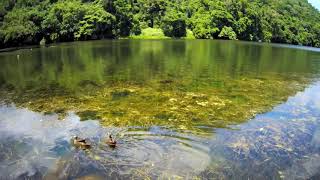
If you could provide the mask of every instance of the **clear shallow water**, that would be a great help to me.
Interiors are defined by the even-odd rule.
[[[317,79],[319,67],[319,52],[265,45],[236,42],[202,41],[148,41],[144,42],[108,41],[92,42],[60,45],[53,49],[35,49],[1,54],[2,66],[0,70],[4,103],[0,107],[0,178],[23,179],[27,177],[35,179],[49,178],[70,179],[89,177],[100,178],[166,178],[170,177],[191,179],[195,177],[225,179],[294,179],[319,178],[320,138],[319,133],[320,121],[320,83]],[[143,82],[135,91],[138,97],[144,91],[153,95],[150,89],[159,92],[153,82],[185,80],[192,76],[195,81],[184,83],[183,90],[175,83],[165,93],[169,94],[169,102],[179,101],[179,96],[170,97],[174,94],[193,93],[191,99],[197,100],[196,105],[203,107],[202,112],[213,107],[204,106],[212,97],[205,92],[220,94],[219,98],[230,95],[235,96],[234,92],[238,92],[236,100],[231,99],[235,109],[226,109],[233,112],[248,110],[262,105],[255,100],[257,94],[250,91],[255,88],[281,93],[285,100],[265,104],[272,108],[252,118],[228,122],[228,117],[222,116],[222,120],[200,120],[196,125],[180,127],[181,122],[170,123],[170,119],[160,118],[165,124],[156,121],[152,124],[143,126],[139,123],[133,124],[107,124],[101,119],[85,121],[77,112],[77,107],[74,111],[67,109],[61,121],[61,114],[44,112],[39,107],[34,110],[33,102],[46,106],[43,102],[30,95],[29,91],[44,95],[49,104],[55,104],[57,98],[67,99],[71,94],[58,93],[72,90],[72,94],[83,94],[82,88],[88,91],[87,96],[91,97],[91,93],[101,92],[100,88],[92,87],[93,83],[113,89],[113,82]],[[79,150],[70,145],[70,138],[74,135],[86,137],[94,144],[90,151]],[[118,148],[112,149],[103,144],[107,133],[115,134],[119,144]],[[285,94],[276,87],[267,85],[271,83],[278,85],[293,81],[290,85],[294,91]],[[261,91],[259,101],[266,102],[270,99],[277,98],[276,94]],[[121,96],[116,96],[115,103],[119,106],[131,101]],[[113,56],[108,57],[109,50],[101,51],[97,49],[110,47],[110,43],[116,49]],[[73,57],[86,50],[94,51],[81,60]],[[217,86],[217,79],[224,84],[233,84],[231,91],[220,93],[229,85]],[[138,61],[130,60],[134,55],[126,53],[129,49],[139,54]],[[127,120],[125,115],[110,118],[109,121]],[[90,88],[79,85],[85,80],[90,80]],[[17,101],[12,94],[26,99],[27,103]],[[161,62],[174,63],[167,66],[158,66]],[[177,73],[174,78],[169,79],[167,73]],[[160,102],[148,99],[158,103],[158,112],[163,110]],[[86,119],[96,119],[90,112]],[[31,58],[22,59],[24,52]],[[247,90],[241,93],[235,86]],[[122,95],[126,90],[111,94]],[[71,106],[67,102],[57,106]],[[255,86],[256,81],[265,85]],[[240,97],[250,98],[242,102]],[[300,78],[310,79],[310,81],[301,81]],[[58,51],[67,51],[62,56]],[[298,84],[305,88],[294,88]],[[206,97],[210,97],[206,101],[199,101]],[[48,89],[53,84],[60,85]],[[195,94],[201,90],[202,95]],[[145,90],[145,85],[151,88]],[[193,100],[189,105],[193,107]],[[20,56],[17,61],[17,52]],[[189,50],[183,49],[189,46]],[[216,121],[220,123],[210,123]]]
[[[320,82],[316,82],[301,92],[290,98],[287,102],[275,107],[272,111],[259,115],[247,123],[233,126],[228,129],[212,129],[212,136],[205,138],[196,136],[192,134],[179,133],[164,127],[136,128],[105,128],[100,126],[98,121],[80,121],[79,117],[70,112],[64,121],[58,120],[56,115],[46,116],[24,109],[18,109],[13,106],[2,105],[0,109],[1,117],[0,143],[1,151],[0,156],[1,160],[0,173],[3,178],[31,177],[36,179],[43,178],[58,177],[62,179],[66,179],[90,176],[114,178],[143,177],[178,177],[191,178],[195,177],[208,178],[244,179],[248,178],[271,179],[275,178],[294,179],[318,178],[320,165],[320,130]],[[94,145],[93,149],[87,152],[76,149],[69,144],[70,138],[76,134],[89,138]],[[106,134],[111,132],[117,135],[119,147],[115,149],[108,148],[103,142]]]

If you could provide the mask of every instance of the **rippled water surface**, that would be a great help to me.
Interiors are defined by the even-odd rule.
[[[59,44],[51,46],[0,53],[0,179],[108,179],[112,178],[125,179],[164,179],[171,178],[195,179],[320,179],[320,82],[319,78],[320,64],[320,50],[277,45],[224,41],[196,40],[192,41],[172,40],[159,41],[116,40],[114,41],[99,41]],[[92,148],[88,150],[77,149],[71,145],[71,138],[76,135],[86,138],[92,143]],[[118,142],[117,148],[110,148],[105,143],[108,132],[113,134]]]

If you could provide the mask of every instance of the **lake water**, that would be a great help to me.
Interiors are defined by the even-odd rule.
[[[0,53],[0,179],[108,179],[112,178],[125,179],[169,179],[315,179],[320,179],[320,49],[293,46],[232,41],[194,40],[106,40],[58,44],[42,47]],[[73,147],[70,142],[75,135],[88,139],[93,145],[90,150],[83,150]],[[118,147],[113,149],[104,144],[108,133],[114,134],[118,142]]]

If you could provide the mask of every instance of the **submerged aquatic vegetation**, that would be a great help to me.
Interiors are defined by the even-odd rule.
[[[307,60],[318,57],[318,53],[294,49],[273,47],[239,42],[217,41],[183,41],[179,40],[161,41],[139,41],[121,40],[119,41],[102,41],[68,44],[52,47],[14,53],[2,54],[0,73],[0,99],[7,103],[13,103],[19,107],[26,107],[34,111],[46,114],[57,113],[62,120],[68,111],[75,111],[83,120],[90,119],[98,119],[104,126],[140,126],[149,127],[155,125],[172,127],[178,130],[200,132],[207,131],[211,127],[225,127],[229,125],[243,122],[253,117],[257,114],[268,111],[277,104],[285,101],[310,82],[311,76],[317,74],[319,67]],[[21,58],[17,60],[17,53],[21,54]]]
[[[20,107],[26,107],[32,110],[45,113],[57,113],[62,120],[67,111],[74,111],[80,116],[82,120],[91,119],[98,119],[105,126],[142,126],[149,127],[155,125],[166,126],[183,131],[197,131],[201,130],[201,126],[214,127],[225,127],[229,125],[242,122],[253,117],[257,114],[269,110],[278,103],[285,101],[288,97],[293,95],[307,84],[308,80],[301,78],[290,78],[278,76],[276,77],[270,76],[262,78],[251,78],[227,79],[221,80],[223,83],[223,87],[217,87],[208,83],[211,80],[199,81],[200,86],[195,86],[187,79],[181,79],[176,81],[170,80],[151,81],[145,84],[138,84],[127,82],[100,85],[91,89],[85,88],[76,92],[69,92],[53,86],[48,87],[48,89],[41,88],[28,90],[22,93],[13,93],[8,89],[2,93],[7,92],[3,96],[10,100]]]

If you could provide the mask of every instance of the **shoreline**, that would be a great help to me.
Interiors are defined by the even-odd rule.
[[[0,54],[8,52],[12,52],[20,50],[41,48],[42,47],[49,47],[64,44],[73,43],[77,43],[95,41],[102,41],[133,40],[183,40],[187,41],[190,40],[194,40],[213,41],[227,41],[242,42],[252,44],[257,44],[257,45],[261,44],[266,45],[275,46],[283,48],[291,48],[307,50],[311,51],[320,52],[320,48],[316,47],[299,45],[282,43],[270,42],[247,41],[243,40],[236,40],[216,39],[201,39],[185,37],[179,38],[175,38],[164,36],[165,37],[159,36],[152,36],[154,37],[146,36],[131,36],[127,37],[123,37],[117,38],[111,39],[113,38],[98,39],[84,40],[76,41],[78,40],[72,41],[59,42],[44,44],[46,45],[30,45],[13,47],[0,49]]]

